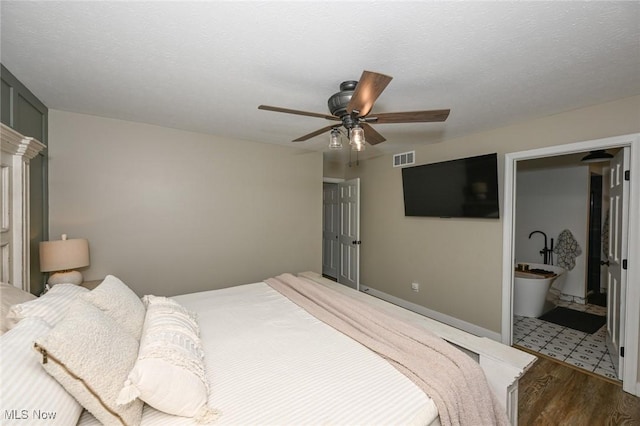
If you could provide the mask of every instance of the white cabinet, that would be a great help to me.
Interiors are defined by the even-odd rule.
[[[45,146],[34,138],[25,137],[8,126],[1,124],[0,134],[1,144],[0,169],[0,281],[13,285],[26,291],[30,291],[29,262],[29,234],[29,161],[37,155]]]

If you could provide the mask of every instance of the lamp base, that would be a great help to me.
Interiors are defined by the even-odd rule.
[[[83,280],[82,274],[78,271],[73,270],[69,271],[57,272],[51,275],[48,280],[48,284],[53,285],[67,283],[78,285],[82,284]]]

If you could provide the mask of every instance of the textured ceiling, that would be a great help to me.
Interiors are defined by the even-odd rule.
[[[425,144],[633,95],[640,94],[640,2],[193,2],[30,2],[2,0],[1,5],[1,62],[50,108],[154,124],[248,140],[293,145],[290,140],[330,124],[322,119],[259,111],[256,106],[264,104],[324,113],[328,112],[326,102],[344,80],[358,79],[364,69],[394,76],[372,111],[383,112],[451,108],[451,115],[445,123],[375,125],[388,141],[367,150],[369,154],[402,152],[414,144]],[[327,151],[328,138],[326,134],[295,146]]]

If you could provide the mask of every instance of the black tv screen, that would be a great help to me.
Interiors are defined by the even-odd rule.
[[[405,168],[402,169],[405,216],[450,217],[489,218],[499,218],[498,184],[497,169],[497,153]]]

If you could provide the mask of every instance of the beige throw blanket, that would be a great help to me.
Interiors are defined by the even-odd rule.
[[[422,389],[436,403],[442,425],[509,425],[508,418],[490,390],[480,366],[470,357],[427,330],[414,326],[360,301],[306,279],[284,274],[274,278],[267,279],[266,283],[314,316],[344,334],[364,345],[385,359]]]

